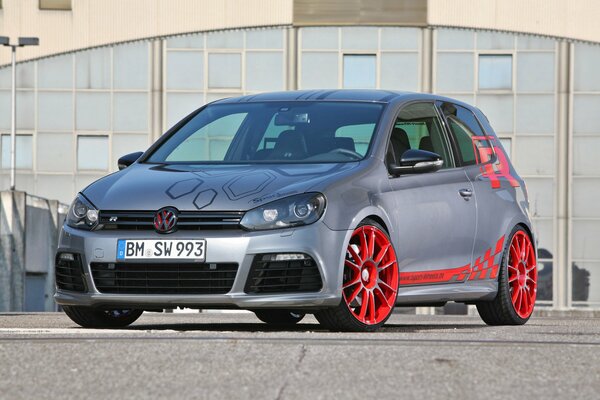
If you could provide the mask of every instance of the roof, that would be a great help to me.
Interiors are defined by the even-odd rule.
[[[410,92],[406,92],[382,90],[334,89],[336,90],[329,89],[327,90],[307,90],[293,91],[271,92],[224,99],[218,101],[215,103],[263,102],[261,101],[308,101],[320,100],[333,101],[359,101],[389,103],[400,98],[419,98],[431,95]]]

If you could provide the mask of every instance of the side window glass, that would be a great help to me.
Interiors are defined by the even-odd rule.
[[[449,147],[442,130],[440,121],[432,103],[415,103],[404,107],[400,112],[396,120],[390,137],[390,141],[386,158],[388,163],[398,163],[402,155],[406,150],[413,149],[417,149],[424,150],[436,153],[443,159],[444,163],[442,168],[450,168],[454,166],[452,158],[450,156]]]
[[[480,125],[471,111],[461,106],[448,102],[440,104],[442,111],[448,123],[451,132],[457,144],[460,157],[463,165],[473,165],[486,162],[490,160],[492,152],[492,148],[488,139]]]

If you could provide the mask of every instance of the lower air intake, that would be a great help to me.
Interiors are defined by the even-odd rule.
[[[322,279],[316,263],[313,258],[305,254],[261,254],[255,256],[251,268],[246,284],[245,289],[245,293],[267,293],[271,294],[280,293],[307,292],[316,292],[322,289]]]

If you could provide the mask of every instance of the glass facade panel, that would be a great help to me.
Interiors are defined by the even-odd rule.
[[[474,49],[475,37],[474,31],[457,29],[437,29],[437,49],[456,50],[465,50]]]
[[[573,302],[585,302],[597,308],[600,304],[600,262],[590,262],[574,261],[572,267],[572,298]],[[581,303],[575,305],[582,305]]]
[[[554,137],[525,137],[517,136],[515,143],[515,155],[513,161],[520,175],[554,175],[555,164]],[[532,153],[532,149],[535,149],[535,157]]]
[[[600,46],[596,45],[576,43],[575,46],[574,56],[575,60],[574,65],[574,89],[577,91],[600,91],[600,74],[598,74],[598,65],[600,65]]]
[[[554,95],[518,95],[516,99],[516,133],[553,133],[555,129],[555,117],[556,112]]]
[[[17,91],[17,128],[21,130],[33,130],[35,127],[35,93],[32,91]]]
[[[370,27],[353,27],[347,28],[341,28],[342,40],[342,50],[372,50],[378,48],[378,28]]]
[[[179,51],[169,51],[167,54],[167,66],[166,74],[167,80],[166,85],[168,89],[203,90],[204,86],[204,52],[188,51],[183,52]]]
[[[39,88],[64,89],[68,89],[73,87],[73,55],[64,55],[40,60],[37,65],[38,79],[37,84]]]
[[[437,56],[436,79],[436,91],[448,93],[459,92],[473,92],[474,83],[474,66],[472,53],[439,53]]]
[[[147,130],[149,121],[148,104],[148,97],[146,93],[115,93],[113,97],[113,109],[114,115],[113,130],[125,132],[142,132]]]
[[[111,85],[110,79],[111,77],[111,50],[108,48],[100,48],[94,50],[86,51],[76,54],[75,62],[76,64],[76,87],[79,89],[109,89]]]
[[[376,87],[376,55],[344,55],[343,60],[343,87],[353,89],[372,89]]]
[[[517,35],[517,48],[520,50],[554,50],[556,46],[556,40],[552,39],[529,35]]]
[[[301,31],[301,41],[303,49],[333,49],[337,50],[339,46],[338,28],[303,28]]]
[[[166,40],[167,46],[169,48],[181,48],[185,49],[190,48],[200,49],[204,48],[204,34],[193,34],[191,35],[185,35],[181,36],[171,37]]]
[[[301,69],[301,89],[338,88],[338,53],[312,52],[305,52],[302,54]]]
[[[32,135],[24,135],[20,134],[16,136],[16,159],[15,161],[17,169],[33,169],[33,139]],[[11,165],[11,136],[7,134],[3,134],[1,137],[1,150],[2,160],[1,165],[3,169],[10,169]]]
[[[109,93],[102,93],[92,92],[88,93],[84,92],[79,92],[76,96],[76,129],[81,130],[101,130],[105,131],[110,130],[111,126],[110,97],[111,97]]]
[[[577,218],[582,217],[600,217],[600,207],[598,207],[598,199],[600,199],[600,178],[596,178],[588,177],[590,178],[577,177],[573,179],[573,193],[572,216]]]
[[[73,130],[73,94],[70,92],[44,92],[40,91],[38,94],[38,124],[37,128],[40,130],[47,130],[68,132]]]
[[[582,133],[586,134],[591,133],[600,134],[600,113],[597,111],[600,110],[600,94],[575,94],[573,97],[573,130],[575,134]]]
[[[73,135],[70,133],[38,133],[36,140],[36,156],[37,160],[36,167],[37,171],[52,172],[72,172],[74,167],[74,151],[73,153],[74,146]]]
[[[248,30],[246,33],[246,49],[278,49],[283,48],[283,30],[279,29],[261,29],[259,30]]]
[[[420,87],[419,76],[419,57],[417,53],[390,53],[386,52],[381,54],[380,88],[385,89],[392,89],[414,91],[418,91]]]
[[[487,117],[496,133],[509,133],[513,132],[513,95],[477,95],[477,105]]]
[[[512,87],[512,55],[501,55],[481,54],[479,57],[479,71],[478,84],[480,90],[510,90]]]
[[[112,151],[112,159],[108,170],[116,170],[119,158],[127,154],[140,151],[144,151],[149,147],[148,136],[137,134],[130,134],[114,133],[111,141]]]
[[[0,129],[10,130],[11,126],[11,95],[10,91],[0,91]]]
[[[73,175],[38,174],[36,185],[36,195],[50,199],[56,199],[68,205],[73,199],[76,192],[84,188],[82,187],[75,188]]]
[[[579,220],[579,219],[572,222],[573,229],[572,244],[572,257],[575,259],[593,259],[600,260],[600,246],[598,245],[600,236],[600,220]]]
[[[534,217],[552,217],[554,213],[554,183],[552,178],[541,178],[527,177],[525,179],[529,195],[530,209],[530,214]]]
[[[380,46],[381,50],[419,50],[421,42],[421,30],[417,28],[401,28],[392,27],[388,28],[381,28],[381,41]]]
[[[11,89],[11,79],[12,79],[11,75],[11,71],[10,67],[2,67],[4,68],[0,68],[0,89]]]
[[[77,166],[78,170],[108,170],[108,136],[78,136],[77,141]]]
[[[25,63],[21,63],[17,64],[16,73],[17,77],[17,88],[35,88],[35,67],[36,67],[34,62],[27,62]]]
[[[230,48],[240,49],[244,47],[243,32],[237,30],[233,31],[212,32],[207,35],[207,48],[214,48],[218,49],[223,48]]]
[[[600,175],[600,166],[598,165],[600,144],[600,136],[580,136],[573,139],[573,171],[574,175]]]
[[[166,102],[167,110],[167,115],[166,128],[170,128],[191,112],[201,107],[204,103],[204,95],[200,93],[168,93]]]
[[[208,84],[209,88],[241,88],[241,55],[236,53],[214,53],[209,55],[209,60],[208,71],[209,75],[208,80]]]
[[[493,50],[502,50],[507,49],[509,50],[514,48],[515,40],[515,36],[510,34],[497,32],[477,32],[477,45],[478,49]]]
[[[114,47],[113,51],[114,67],[113,65],[114,81],[114,88],[119,89],[147,89],[149,84],[149,51],[147,42],[140,42],[139,43],[125,44]]]
[[[276,91],[285,89],[283,73],[283,52],[246,52],[246,75],[245,79],[246,85],[246,90],[251,91]]]
[[[555,58],[554,53],[519,53],[517,57],[517,86],[516,88],[518,92],[553,92],[555,85]]]

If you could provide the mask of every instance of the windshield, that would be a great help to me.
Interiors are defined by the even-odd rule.
[[[314,101],[289,102],[239,103],[210,105],[196,115],[156,149],[145,162],[154,163],[289,163],[348,162],[363,159],[367,152],[383,107],[378,103]]]

